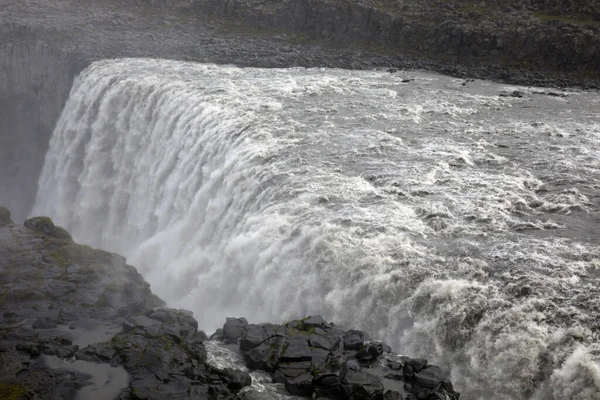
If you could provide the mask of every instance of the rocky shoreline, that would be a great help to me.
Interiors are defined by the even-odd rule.
[[[14,224],[7,208],[0,207],[0,399],[19,399],[232,399],[259,400],[265,396],[252,387],[252,379],[247,370],[220,368],[207,361],[206,340],[217,341],[241,354],[248,369],[266,371],[292,395],[324,399],[386,399],[458,399],[446,372],[424,360],[398,356],[386,344],[372,340],[365,332],[344,329],[315,316],[282,324],[250,324],[243,318],[227,318],[224,327],[208,338],[189,311],[166,308],[164,302],[153,294],[141,275],[120,256],[74,243],[70,235],[46,217],[30,218],[22,225]]]

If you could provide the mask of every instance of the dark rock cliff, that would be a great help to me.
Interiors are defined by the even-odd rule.
[[[579,1],[513,1],[493,2],[456,0],[452,1],[368,0],[346,1],[317,0],[196,0],[195,5],[200,14],[208,14],[227,19],[237,26],[285,33],[300,41],[329,41],[371,49],[391,54],[406,54],[448,64],[463,64],[467,69],[484,66],[521,68],[531,72],[559,73],[582,78],[598,78],[600,73],[600,3]],[[504,70],[505,78],[510,74]]]
[[[22,221],[30,209],[37,191],[37,178],[42,168],[49,138],[68,96],[73,78],[81,67],[73,55],[39,41],[20,42],[16,41],[0,44],[0,112],[0,204],[5,204],[11,209],[16,219]],[[26,37],[27,32],[21,32],[19,36]]]

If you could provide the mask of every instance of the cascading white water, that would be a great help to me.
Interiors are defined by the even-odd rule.
[[[210,331],[223,323],[225,316],[244,316],[253,321],[278,321],[313,314],[370,332],[404,353],[425,356],[452,369],[454,382],[466,399],[597,399],[600,392],[599,294],[600,256],[593,220],[600,221],[593,193],[600,193],[600,142],[597,93],[572,92],[567,100],[531,94],[528,99],[500,98],[498,85],[480,82],[464,89],[457,80],[432,74],[410,73],[417,81],[404,85],[401,74],[318,69],[261,70],[157,60],[131,59],[96,62],[78,77],[50,143],[33,214],[48,215],[71,232],[77,240],[126,255],[152,285],[153,289],[172,306],[192,309],[203,328]]]

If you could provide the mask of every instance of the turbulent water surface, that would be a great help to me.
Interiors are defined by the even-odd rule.
[[[596,93],[568,90],[565,97],[542,95],[540,89],[507,87],[486,82],[468,82],[433,74],[317,69],[251,69],[143,59],[96,62],[78,77],[50,143],[33,214],[50,215],[80,241],[125,254],[169,305],[193,310],[202,327],[208,331],[222,324],[225,316],[246,316],[251,322],[278,321],[319,313],[331,321],[365,329],[404,354],[423,355],[435,362],[452,368],[453,380],[466,399],[600,399],[600,212],[600,96]],[[498,96],[501,90],[523,90],[523,98]]]

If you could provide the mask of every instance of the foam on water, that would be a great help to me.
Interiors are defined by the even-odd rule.
[[[409,73],[416,80],[407,85],[400,82],[407,74],[316,69],[261,70],[167,61],[138,59],[96,62],[78,77],[50,143],[33,214],[49,215],[85,243],[125,254],[169,305],[193,310],[203,328],[210,331],[223,323],[225,316],[244,316],[253,321],[280,321],[317,313],[336,322],[363,329],[388,342],[400,353],[422,355],[452,369],[454,382],[466,399],[599,398],[600,257],[597,224],[600,219],[600,142],[597,94],[572,91],[567,98],[552,98],[528,92],[524,98],[499,98],[502,86],[478,81],[465,88],[455,79],[425,73]]]

